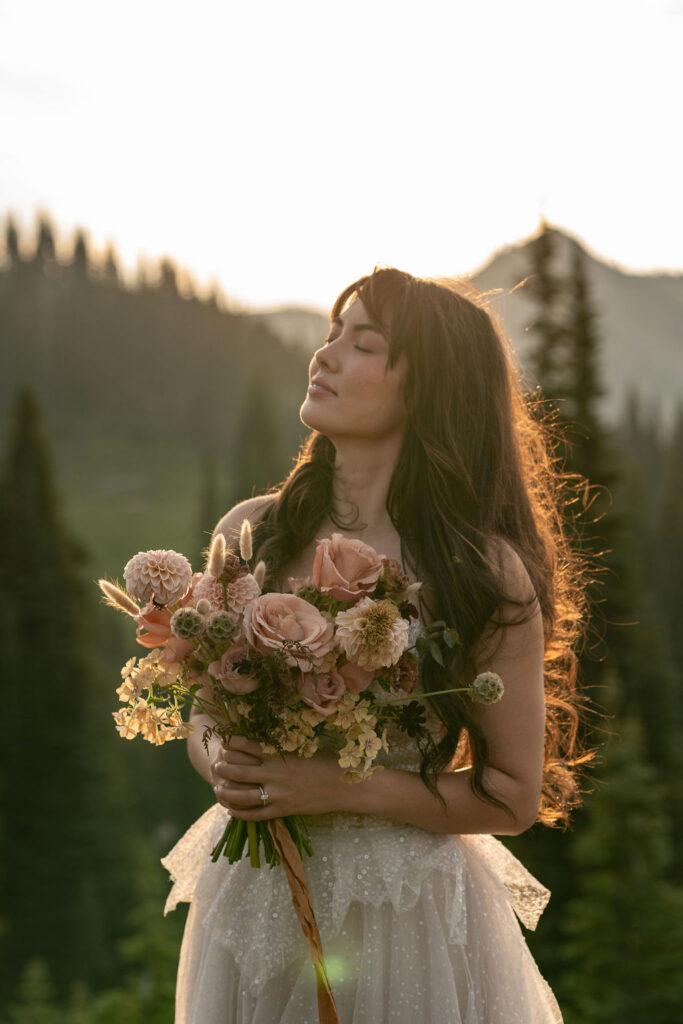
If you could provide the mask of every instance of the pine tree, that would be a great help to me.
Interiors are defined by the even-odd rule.
[[[555,295],[565,294],[561,319],[557,302],[558,342],[551,350],[558,358],[552,366],[549,389],[557,400],[558,422],[566,440],[564,459],[566,470],[589,480],[590,488],[585,491],[585,506],[578,518],[571,518],[568,529],[593,567],[588,593],[592,606],[592,621],[581,655],[581,685],[598,705],[610,696],[613,668],[624,681],[619,691],[620,713],[637,717],[645,726],[647,753],[667,781],[679,778],[681,765],[676,734],[681,718],[681,702],[675,675],[657,619],[640,580],[628,516],[631,506],[619,493],[620,474],[613,441],[602,421],[599,404],[603,388],[599,373],[600,338],[581,253],[577,247],[571,265],[571,275],[563,287],[558,284]],[[566,903],[576,898],[577,877],[567,864],[573,837],[537,827],[509,844],[553,892],[552,908],[528,942],[545,975],[554,980],[560,968],[558,931],[564,919]],[[670,808],[680,807],[680,790],[671,781],[667,788]],[[579,836],[585,826],[585,814],[578,811],[573,822]],[[604,738],[598,730],[588,742],[599,746]],[[548,348],[547,339],[540,338],[539,346]],[[536,367],[544,362],[537,351]],[[542,304],[539,320],[546,318]],[[562,380],[562,393],[556,389]]]
[[[6,223],[5,240],[6,251],[10,266],[15,267],[22,263],[19,246],[19,236],[17,228],[13,218],[9,216]]]
[[[538,233],[528,247],[530,259],[529,274],[525,284],[524,293],[534,304],[534,314],[528,327],[528,333],[537,339],[530,360],[530,368],[541,385],[546,399],[555,402],[563,393],[563,357],[564,327],[562,321],[562,303],[565,283],[556,275],[553,265],[555,254],[555,233],[543,218]]]
[[[99,825],[89,793],[89,771],[98,761],[88,758],[86,715],[88,676],[83,586],[78,575],[85,554],[67,533],[61,520],[49,454],[35,401],[26,389],[16,403],[8,457],[0,478],[0,649],[4,661],[0,681],[3,711],[0,717],[0,782],[1,862],[4,868],[0,914],[3,921],[0,955],[5,992],[28,960],[38,957],[47,961],[57,985],[81,974],[92,976],[109,957],[103,920],[103,886],[94,857],[93,832]]]
[[[683,572],[683,406],[680,406],[666,448],[662,492],[656,508],[657,536],[658,540],[657,577],[660,606],[667,625],[677,665],[683,664],[683,632],[680,627],[680,597]]]
[[[585,826],[573,845],[573,862],[577,877],[577,893],[564,912],[565,941],[563,951],[566,967],[560,987],[567,1024],[668,1024],[677,1019],[683,1002],[683,973],[680,969],[680,953],[683,948],[683,889],[664,880],[671,857],[667,813],[655,770],[643,760],[641,731],[637,720],[630,718],[613,721],[614,734],[607,747],[600,785],[587,801]]]
[[[48,274],[52,273],[57,269],[56,252],[53,229],[47,217],[42,215],[39,220],[33,259],[34,264]]]
[[[29,961],[22,973],[18,989],[17,998],[8,1008],[7,1016],[3,1018],[2,1024],[72,1024],[57,1003],[55,991],[47,964],[43,960],[35,959]]]
[[[78,230],[75,237],[73,249],[72,268],[79,278],[86,278],[88,273],[89,266],[89,262],[86,237],[82,230]]]
[[[569,468],[579,472],[591,481],[607,486],[611,476],[605,455],[606,439],[599,411],[599,403],[604,393],[600,379],[599,362],[600,339],[597,324],[597,315],[593,306],[586,277],[583,252],[577,244],[573,251],[571,276],[569,282],[569,306],[565,335],[567,351],[566,377],[568,402],[562,408],[562,417],[575,423],[581,438],[580,443],[569,449]]]
[[[119,271],[115,247],[110,244],[107,248],[102,275],[103,279],[108,285],[115,286],[119,285]]]
[[[161,294],[173,297],[178,297],[177,272],[175,266],[170,258],[166,257],[160,261],[159,272],[159,282],[158,289]]]

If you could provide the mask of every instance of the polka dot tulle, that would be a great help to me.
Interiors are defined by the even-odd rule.
[[[529,952],[517,919],[533,929],[550,896],[499,841],[490,836],[443,836],[368,815],[329,814],[307,818],[315,853],[305,867],[341,1024],[561,1024],[560,1009]],[[314,972],[282,869],[253,869],[246,860],[230,866],[224,857],[213,865],[209,854],[223,831],[228,812],[216,804],[190,828],[163,861],[174,882],[165,910],[190,900],[178,974],[176,1024],[315,1024],[318,1020]],[[396,735],[384,763],[388,766],[417,771],[420,754],[406,737]]]

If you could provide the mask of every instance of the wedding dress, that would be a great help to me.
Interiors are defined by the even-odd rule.
[[[487,835],[444,836],[374,816],[337,813],[306,817],[315,855],[303,861],[341,1024],[562,1024],[558,1004],[531,956],[518,922],[533,930],[550,896],[498,839]],[[223,856],[214,865],[209,857],[225,826],[228,812],[218,803],[199,818],[162,861],[174,881],[164,912],[190,900],[178,971],[175,1024],[318,1024],[314,969],[292,903],[285,874],[281,867],[253,869],[247,859],[231,865]],[[390,752],[378,760],[388,767],[417,772],[421,758],[413,741],[397,729],[389,735]],[[438,736],[439,722],[430,715],[428,725]]]

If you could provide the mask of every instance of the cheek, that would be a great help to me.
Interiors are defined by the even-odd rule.
[[[359,380],[357,393],[373,414],[392,424],[402,421],[407,416],[401,388],[401,380],[395,375],[385,375],[382,368],[365,375]]]

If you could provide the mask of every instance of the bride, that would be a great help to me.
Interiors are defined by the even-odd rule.
[[[401,563],[410,580],[422,579],[415,633],[438,618],[457,628],[460,638],[445,672],[429,659],[419,685],[428,692],[469,683],[480,671],[496,671],[504,681],[504,697],[495,705],[476,705],[458,693],[424,700],[424,714],[437,746],[425,759],[405,733],[390,734],[390,752],[380,756],[384,769],[356,786],[342,780],[335,754],[267,756],[256,742],[234,736],[226,749],[214,738],[207,752],[202,744],[203,715],[196,713],[188,750],[194,768],[212,785],[217,802],[186,834],[164,861],[175,882],[167,907],[191,900],[178,973],[176,1024],[313,1024],[317,1019],[315,976],[293,908],[284,872],[208,858],[229,813],[248,822],[299,813],[307,818],[315,852],[305,867],[341,1024],[548,1024],[562,1020],[556,1001],[531,957],[515,915],[532,928],[550,896],[493,835],[517,835],[536,822],[561,823],[578,800],[574,645],[582,608],[579,567],[563,537],[557,480],[540,425],[531,417],[501,331],[478,297],[447,281],[424,280],[386,267],[346,287],[333,306],[329,335],[312,358],[301,420],[312,430],[294,469],[276,492],[240,503],[217,524],[234,551],[244,517],[253,522],[255,555],[269,566],[264,589],[289,590],[288,578],[310,576],[316,540],[337,533],[360,540]]]

